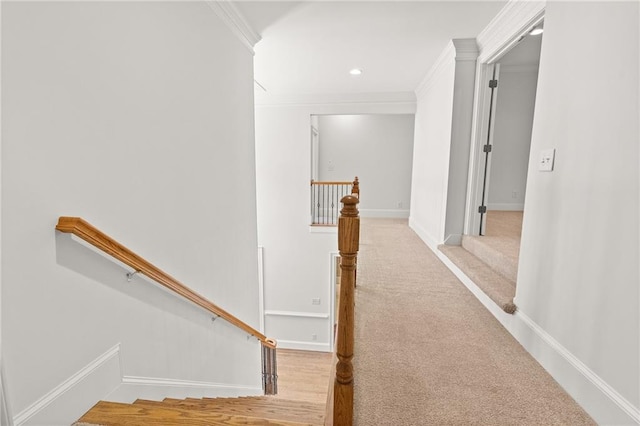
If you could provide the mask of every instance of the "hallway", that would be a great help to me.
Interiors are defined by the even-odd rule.
[[[510,425],[594,424],[591,419],[449,271],[407,225],[406,220],[390,219],[363,219],[361,225],[361,242],[358,263],[358,286],[356,290],[356,329],[354,363],[355,389],[355,425],[394,425],[495,424]]]

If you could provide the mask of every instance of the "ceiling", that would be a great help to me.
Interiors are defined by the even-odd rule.
[[[415,89],[452,38],[475,38],[506,3],[506,1],[417,1],[305,1],[301,2],[239,1],[234,3],[248,23],[263,38],[255,47],[255,79],[266,91],[267,95],[295,95],[411,92]],[[364,72],[359,76],[351,76],[348,71],[353,68],[361,68]]]

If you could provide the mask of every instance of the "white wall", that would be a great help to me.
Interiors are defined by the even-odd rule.
[[[332,253],[337,252],[337,235],[333,227],[326,233],[312,232],[310,225],[310,191],[309,184],[311,149],[309,128],[312,114],[410,114],[414,112],[415,100],[402,95],[402,101],[380,102],[369,96],[353,102],[337,99],[325,102],[310,98],[289,99],[286,103],[280,99],[265,99],[256,107],[256,148],[258,211],[258,242],[264,249],[265,302],[265,330],[268,336],[278,339],[280,347],[327,351],[330,347],[331,279]],[[364,194],[368,191],[369,183],[361,178],[361,187]],[[321,305],[312,305],[312,298],[321,298]]]
[[[450,46],[447,56],[440,64],[437,74],[432,75],[429,86],[422,92],[418,94],[415,122],[415,130],[412,175],[410,226],[426,239],[440,243],[444,240],[444,231],[446,204],[446,193],[448,181],[449,149],[451,138],[454,81],[455,77],[455,52]]]
[[[516,303],[520,311],[541,327],[633,407],[636,422],[640,422],[640,360],[639,251],[639,102],[639,6],[637,2],[617,3],[601,2],[549,2],[547,6],[534,122],[520,257]],[[556,148],[555,170],[551,173],[537,171],[538,154],[545,148]],[[592,406],[592,414],[600,424],[632,424],[630,417],[603,413],[602,407]],[[581,403],[589,402],[581,389],[573,389],[573,396]]]
[[[459,244],[463,229],[470,136],[476,50],[474,40],[456,40],[448,45],[417,91],[418,96],[415,128],[411,198],[410,226],[426,241],[433,245],[445,243]]]
[[[500,68],[499,85],[497,95],[497,105],[495,115],[492,157],[489,176],[488,209],[493,210],[523,210],[526,190],[526,180],[530,149],[538,72],[536,65],[524,66],[506,66]]]
[[[32,413],[31,423],[69,424],[99,399],[116,389],[122,396],[121,374],[131,382],[146,382],[137,397],[157,387],[147,385],[161,379],[182,381],[185,387],[203,393],[215,393],[214,383],[241,386],[245,392],[260,391],[259,345],[221,320],[212,324],[210,316],[138,278],[127,284],[125,269],[53,229],[60,215],[83,217],[186,284],[257,328],[258,320],[252,54],[205,3],[126,3],[6,3],[2,4],[2,153],[2,351],[11,411],[21,423]],[[73,397],[70,405],[56,411],[55,402],[39,413],[52,389],[62,399]],[[93,365],[103,376],[99,381],[82,368]]]
[[[366,197],[363,191],[359,208],[362,216],[393,217],[408,217],[410,196],[412,159],[414,128],[414,115],[378,115],[324,115],[318,117],[320,134],[319,165],[319,180],[324,181],[352,181],[356,175],[367,184]]]
[[[639,114],[639,28],[640,8],[637,2],[547,2],[544,16],[545,28],[541,57],[529,164],[516,302],[518,309],[513,316],[501,312],[456,266],[448,265],[488,309],[599,424],[616,425],[640,424],[640,272],[638,268],[640,249]],[[477,38],[483,64],[495,58],[543,16],[544,3],[516,1],[509,3]],[[445,216],[432,209],[427,228],[414,228],[435,252]],[[422,199],[412,198],[412,220],[416,206],[442,205],[442,171],[432,178],[435,191]],[[547,148],[556,148],[556,163],[554,172],[538,172],[539,151]],[[431,154],[445,159],[444,144],[425,146],[416,135],[414,159]],[[416,132],[424,132],[428,117],[421,108],[437,103],[432,97],[431,103],[418,101]],[[437,86],[431,90],[444,106],[450,105],[450,93]],[[478,82],[485,77],[485,67],[478,67]],[[452,82],[444,76],[436,80],[443,84]],[[477,102],[483,102],[483,92],[478,90]],[[446,136],[446,125],[437,128]],[[472,157],[479,151],[476,145],[471,152]]]

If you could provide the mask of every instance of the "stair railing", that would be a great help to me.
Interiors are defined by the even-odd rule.
[[[314,226],[336,226],[339,216],[339,208],[340,200],[345,196],[351,194],[359,197],[359,182],[357,176],[353,182],[341,181],[326,181],[324,182],[311,180],[311,224]]]
[[[259,340],[262,346],[262,364],[263,386],[266,395],[277,394],[277,384],[276,341],[268,338],[257,330],[208,300],[113,239],[102,232],[81,218],[75,217],[60,217],[56,229],[61,232],[73,234],[132,268],[134,272],[126,274],[128,277],[137,273],[143,274],[178,295],[186,299],[209,312],[237,327]]]
[[[342,198],[343,207],[338,223],[338,242],[340,257],[341,278],[339,303],[337,319],[336,355],[337,361],[331,377],[333,383],[329,390],[327,413],[325,417],[325,425],[348,426],[353,425],[353,413],[354,391],[353,384],[354,378],[352,360],[354,353],[355,301],[356,268],[359,245],[360,221],[359,212],[357,206],[359,202],[358,195],[349,195]]]

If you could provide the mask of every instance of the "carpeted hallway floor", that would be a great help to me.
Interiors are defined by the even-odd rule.
[[[437,258],[407,225],[406,220],[386,219],[362,219],[360,252],[358,260],[358,286],[356,292],[356,331],[354,363],[355,385],[355,424],[360,426],[387,425],[578,425],[595,424],[588,416],[511,336]]]

